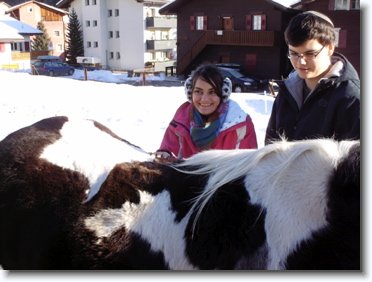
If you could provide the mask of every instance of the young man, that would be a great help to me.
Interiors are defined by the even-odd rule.
[[[285,32],[285,39],[288,45],[288,56],[294,69],[286,80],[279,82],[279,91],[273,106],[266,133],[265,140],[266,144],[282,138],[289,140],[311,139],[324,137],[338,140],[349,139],[360,139],[360,82],[357,72],[351,64],[343,55],[335,53],[335,32],[333,22],[326,16],[316,11],[307,11],[292,18]]]

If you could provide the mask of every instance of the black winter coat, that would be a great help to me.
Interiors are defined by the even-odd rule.
[[[335,54],[335,58],[344,64],[337,63],[343,68],[330,77],[320,80],[315,88],[302,104],[303,79],[299,78],[296,72],[291,73],[288,79],[278,82],[279,86],[279,92],[274,102],[265,137],[265,145],[283,137],[289,140],[295,140],[321,138],[333,138],[337,140],[353,139],[360,139],[360,81],[357,72],[348,60],[342,54]]]

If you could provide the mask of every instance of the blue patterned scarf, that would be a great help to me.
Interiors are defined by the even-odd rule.
[[[223,124],[227,114],[228,106],[228,102],[220,104],[216,111],[209,116],[208,117],[208,121],[205,121],[205,119],[198,111],[195,107],[192,107],[191,113],[190,124],[190,134],[193,141],[196,146],[202,149],[207,149],[218,135],[221,127]]]

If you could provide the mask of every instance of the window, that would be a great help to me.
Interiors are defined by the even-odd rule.
[[[119,38],[120,36],[120,31],[116,31],[116,38]]]
[[[63,51],[63,45],[62,44],[58,44],[57,46],[59,51]]]
[[[120,52],[116,52],[116,59],[120,59]]]
[[[86,27],[90,27],[90,21],[88,19],[86,22]]]
[[[89,41],[87,41],[87,48],[91,48],[91,42]]]
[[[60,36],[60,31],[59,30],[55,30],[54,33],[55,36]]]
[[[348,10],[349,8],[349,0],[336,0],[335,5],[335,10]]]
[[[85,4],[86,6],[90,5],[90,1],[89,0],[85,0]]]
[[[30,7],[27,9],[27,12],[32,13],[33,9],[34,8]]]
[[[30,52],[30,43],[31,42],[27,41],[25,42],[24,43],[25,51],[28,52]]]
[[[109,55],[109,59],[113,59],[114,57],[114,52],[110,52]]]
[[[190,30],[207,30],[207,16],[191,16],[190,19]]]
[[[98,21],[97,20],[93,20],[93,26],[97,26],[98,25]]]
[[[253,30],[261,30],[261,16],[259,15],[253,15]]]
[[[206,29],[205,22],[205,18],[207,17],[201,16],[197,16],[196,21],[196,30],[202,30]]]
[[[333,9],[331,7],[330,10],[358,10],[360,9],[360,0],[332,0],[335,2],[330,2],[330,5],[332,6],[332,4],[334,5]]]
[[[94,48],[98,48],[98,41],[94,41]]]
[[[97,3],[97,1],[96,0],[92,0],[92,5],[96,5]]]
[[[266,15],[264,14],[249,14],[251,15],[246,15],[246,29],[249,30],[266,30]]]
[[[119,9],[115,9],[115,15],[116,17],[119,16]]]
[[[113,31],[109,31],[109,38],[113,38]]]
[[[108,12],[108,17],[112,17],[113,14],[111,9],[109,9]]]
[[[349,7],[353,10],[359,10],[360,8],[360,0],[351,0],[351,7]]]

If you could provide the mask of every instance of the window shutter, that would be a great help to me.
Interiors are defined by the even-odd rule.
[[[339,48],[346,48],[347,36],[347,31],[345,30],[340,30],[339,35],[338,49]]]
[[[207,16],[204,16],[203,19],[203,30],[207,30],[207,22],[208,24]]]
[[[335,1],[337,0],[329,0],[329,4],[328,7],[329,5],[328,9],[331,11],[334,11],[335,9]]]
[[[252,15],[246,15],[246,28],[247,30],[251,30],[252,28]]]
[[[5,52],[5,43],[0,43],[0,51],[1,53]]]
[[[190,16],[190,30],[195,30],[195,16]]]
[[[266,15],[262,15],[261,18],[261,30],[266,30]]]

